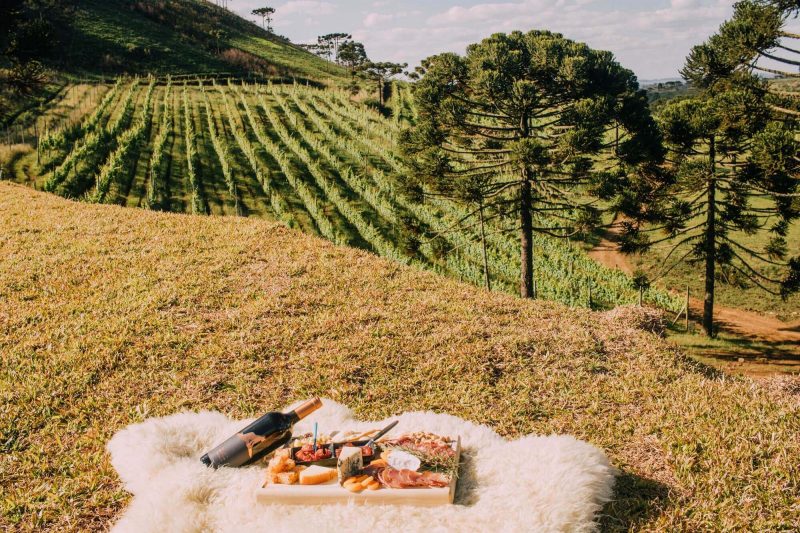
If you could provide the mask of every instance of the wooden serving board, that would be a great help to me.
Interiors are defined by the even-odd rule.
[[[366,489],[358,493],[354,493],[340,486],[337,480],[318,485],[291,485],[269,484],[259,488],[256,495],[259,502],[264,503],[290,504],[299,505],[340,504],[350,503],[388,505],[439,506],[453,503],[457,481],[457,475],[452,475],[449,487],[444,487],[397,489],[382,488],[378,490],[370,490]],[[453,443],[457,458],[460,462],[461,446],[460,437]]]

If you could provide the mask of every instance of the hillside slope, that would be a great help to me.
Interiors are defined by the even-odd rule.
[[[152,209],[199,214],[254,216],[274,219],[340,243],[363,248],[405,264],[412,264],[484,285],[480,234],[468,207],[430,196],[421,201],[405,192],[409,169],[399,148],[400,126],[371,109],[353,102],[347,92],[292,84],[270,84],[206,80],[158,84],[157,80],[120,79],[114,88],[75,86],[49,108],[40,122],[52,121],[70,109],[86,114],[74,121],[75,127],[54,131],[42,140],[42,154],[32,149],[6,166],[17,181],[67,197]],[[637,301],[638,293],[628,276],[600,266],[566,241],[539,234],[535,238],[535,275],[538,297],[600,309]],[[514,220],[490,217],[486,249],[493,289],[518,292],[520,249]],[[646,290],[644,300],[677,311],[681,303],[662,291]],[[130,132],[144,127],[141,141],[132,141]],[[537,224],[548,225],[554,221],[537,218]]]
[[[239,418],[318,393],[353,406],[358,413],[373,418],[411,409],[446,411],[494,427],[504,435],[568,433],[602,446],[621,470],[616,501],[604,510],[603,525],[610,530],[792,529],[800,526],[800,479],[794,464],[800,452],[800,405],[786,396],[766,392],[751,383],[703,374],[657,337],[632,328],[624,319],[488,292],[260,220],[179,215],[77,203],[7,183],[0,183],[0,407],[0,526],[57,531],[106,528],[127,502],[103,449],[112,433],[133,422],[182,410],[217,409]]]
[[[66,71],[82,74],[155,73],[159,74],[234,73],[241,74],[248,70],[255,70],[265,75],[305,78],[321,81],[347,78],[346,70],[330,63],[268,32],[230,12],[204,0],[172,0],[168,2],[154,2],[119,0],[82,0],[78,4],[70,26],[65,33],[65,44],[54,59],[56,66]],[[252,54],[251,65],[243,64],[246,54]]]

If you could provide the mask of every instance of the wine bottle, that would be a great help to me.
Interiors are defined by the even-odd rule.
[[[201,461],[207,466],[218,468],[222,466],[231,467],[239,467],[255,462],[288,442],[291,438],[293,425],[321,407],[323,402],[318,398],[314,398],[302,404],[294,410],[287,413],[271,412],[264,415],[201,457]]]

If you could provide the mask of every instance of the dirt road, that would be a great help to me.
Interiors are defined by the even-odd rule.
[[[715,320],[718,324],[720,329],[748,339],[777,344],[796,344],[795,352],[800,356],[800,321],[789,323],[758,313],[739,309],[715,305]],[[617,268],[627,273],[632,273],[634,269],[626,256],[618,251],[618,247],[614,237],[619,234],[620,229],[619,225],[613,225],[598,245],[588,255],[602,264],[611,268]],[[693,297],[690,301],[690,310],[692,318],[699,319],[703,311],[703,301]]]

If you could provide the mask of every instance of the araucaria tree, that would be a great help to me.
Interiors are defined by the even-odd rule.
[[[789,224],[798,214],[791,201],[776,194],[780,190],[789,190],[797,148],[793,134],[782,122],[770,121],[767,107],[752,91],[732,89],[702,98],[686,100],[670,104],[664,109],[660,117],[677,179],[675,186],[669,189],[661,205],[665,210],[665,229],[672,248],[669,255],[677,263],[686,260],[703,264],[705,282],[703,326],[708,335],[713,336],[715,285],[718,275],[729,281],[748,281],[776,294],[780,293],[782,280],[769,274],[781,270],[787,253],[785,235]],[[762,250],[751,246],[749,237],[761,232],[771,232],[773,236]]]
[[[694,47],[682,72],[700,91],[699,97],[669,104],[659,116],[663,132],[671,153],[670,162],[676,178],[675,186],[665,190],[662,200],[654,204],[662,211],[666,236],[654,242],[666,240],[672,243],[667,270],[685,260],[703,264],[705,285],[703,327],[708,336],[714,336],[714,303],[717,278],[735,283],[752,283],[771,293],[785,297],[800,288],[800,258],[790,258],[785,238],[790,224],[800,215],[797,174],[798,164],[797,124],[788,105],[779,101],[783,97],[770,83],[752,74],[761,53],[771,57],[770,49],[783,46],[778,43],[784,18],[776,2],[742,2],[736,6],[736,15],[705,43]],[[758,234],[766,234],[765,246],[752,246]]]
[[[441,194],[478,205],[479,214],[486,208],[518,221],[514,229],[521,233],[521,296],[533,297],[533,231],[560,237],[586,231],[598,223],[597,198],[614,199],[622,189],[635,190],[631,170],[660,160],[661,147],[657,129],[633,73],[621,67],[609,52],[603,52],[543,30],[526,33],[496,34],[478,44],[469,45],[466,57],[448,53],[426,59],[414,92],[419,116],[417,124],[404,135],[404,146],[415,162],[415,173],[408,178],[429,194]],[[611,202],[617,209],[636,211],[634,196],[629,194],[626,202]]]
[[[339,63],[349,68],[353,71],[369,61],[364,45],[362,43],[354,41],[348,41],[340,45],[338,52],[338,57]]]
[[[318,49],[325,52],[329,60],[332,56],[334,62],[339,63],[340,61],[340,47],[352,39],[352,35],[345,33],[333,33],[324,35],[318,37]]]
[[[384,105],[385,87],[394,77],[402,73],[409,64],[405,63],[402,64],[390,62],[370,62],[368,61],[359,66],[358,69],[366,78],[376,81],[379,99],[379,104],[381,107]]]
[[[276,11],[274,7],[265,6],[265,7],[254,9],[252,12],[253,15],[260,16],[262,19],[262,27],[268,31],[272,33],[272,17]]]

